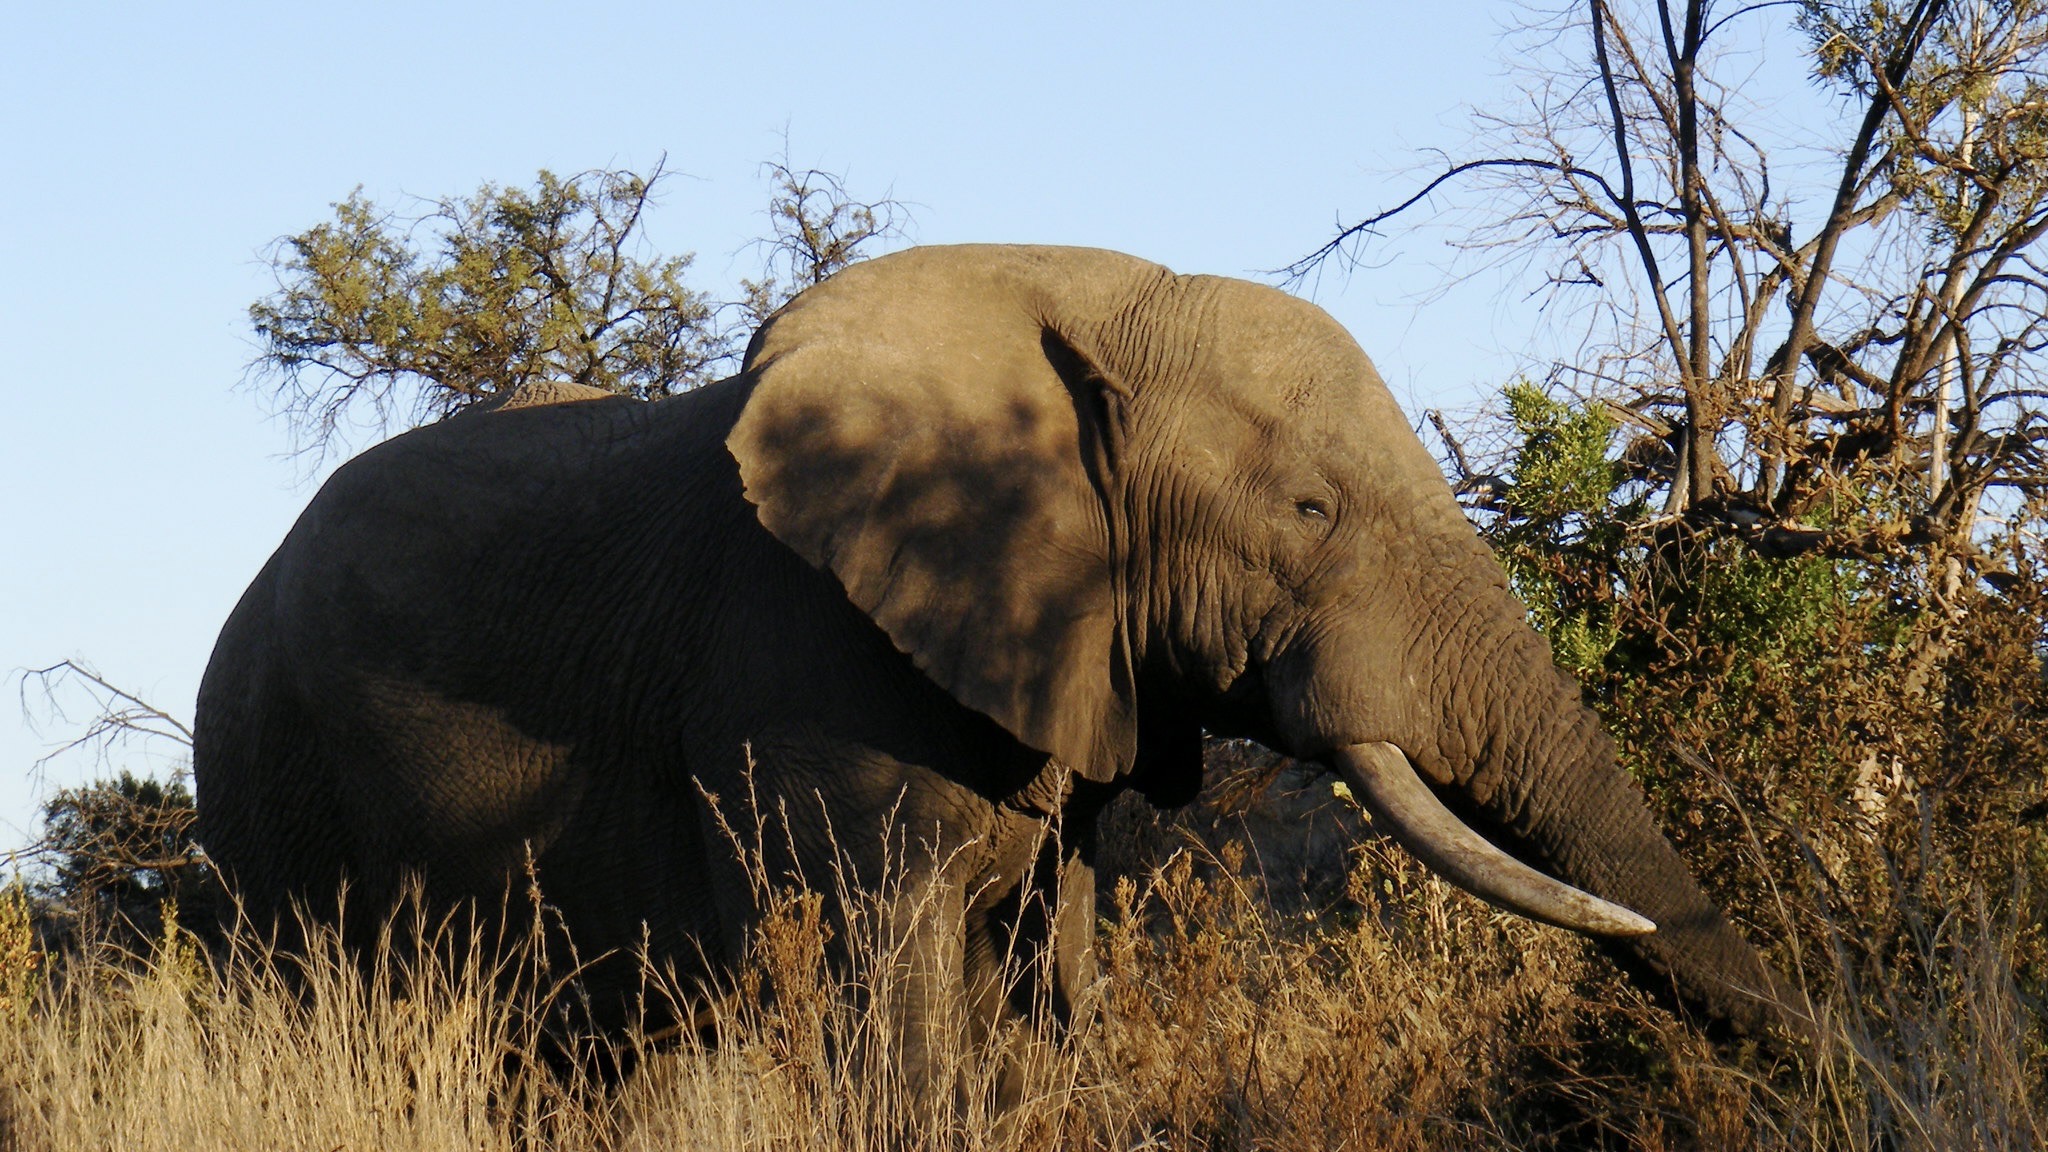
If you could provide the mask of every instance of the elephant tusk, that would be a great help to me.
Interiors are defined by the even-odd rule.
[[[1330,753],[1326,762],[1395,838],[1429,868],[1473,894],[1501,908],[1549,924],[1593,935],[1638,936],[1655,932],[1656,924],[1639,914],[1559,881],[1510,857],[1455,816],[1421,779],[1405,754],[1391,744],[1375,742],[1346,746]]]

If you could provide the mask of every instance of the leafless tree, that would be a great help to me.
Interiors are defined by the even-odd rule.
[[[194,736],[184,721],[108,681],[89,664],[69,659],[53,665],[20,673],[18,688],[24,718],[45,717],[69,724],[70,717],[60,698],[66,685],[82,688],[94,711],[75,735],[36,761],[36,768],[74,751],[89,751],[105,764],[113,747],[135,741],[146,743],[165,740],[189,753]],[[31,701],[32,685],[41,700]]]
[[[1544,307],[1585,324],[1583,350],[1560,367],[1632,430],[1631,459],[1652,461],[1667,525],[1745,539],[1766,555],[1868,556],[1907,548],[1970,557],[1979,517],[2048,486],[2047,271],[2038,245],[2048,225],[2047,1],[2031,0],[1784,0],[1718,5],[1708,0],[1586,0],[1530,23],[1522,106],[1482,115],[1475,156],[1446,165],[1411,198],[1353,223],[1286,270],[1297,279],[1358,262],[1386,225],[1450,198],[1479,215],[1460,243],[1483,259],[1525,261],[1541,274]],[[1800,51],[1811,68],[1813,106],[1801,126],[1744,93],[1758,45]],[[1838,124],[1838,137],[1814,144],[1814,122]]]

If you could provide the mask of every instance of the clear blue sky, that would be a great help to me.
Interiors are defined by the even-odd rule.
[[[29,765],[75,726],[22,723],[12,671],[77,657],[185,719],[220,622],[318,483],[284,453],[287,434],[237,382],[252,350],[244,309],[270,286],[260,253],[270,239],[315,223],[356,184],[383,201],[607,165],[648,166],[663,153],[677,172],[651,231],[661,249],[697,252],[697,284],[717,293],[756,269],[744,243],[765,229],[759,162],[780,152],[786,127],[794,161],[845,172],[855,191],[914,200],[918,242],[1021,241],[1112,246],[1189,271],[1246,274],[1283,263],[1326,239],[1333,222],[1412,186],[1404,171],[1466,138],[1462,108],[1500,92],[1499,4],[1118,4],[464,5],[13,5],[0,53],[0,571],[0,849],[28,839],[40,791],[94,775],[90,758],[60,759],[35,783]],[[1511,372],[1535,318],[1484,282],[1418,307],[1444,261],[1438,237],[1390,246],[1385,266],[1321,288],[1317,298],[1354,330],[1406,406],[1469,403]]]

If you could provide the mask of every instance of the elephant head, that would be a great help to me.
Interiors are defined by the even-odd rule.
[[[1658,988],[1743,1030],[1774,1018],[1778,981],[1705,895],[1653,820],[1600,725],[1561,672],[1364,352],[1324,311],[1271,288],[1221,277],[1182,276],[1137,259],[1094,250],[978,246],[914,250],[855,267],[803,295],[764,325],[747,353],[754,391],[727,442],[763,525],[807,560],[835,574],[847,593],[939,686],[1091,781],[1135,783],[1157,797],[1189,796],[1199,782],[1200,731],[1247,736],[1338,771],[1397,837],[1448,878],[1515,912],[1601,935]]]

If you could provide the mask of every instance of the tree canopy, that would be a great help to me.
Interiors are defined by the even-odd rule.
[[[572,382],[647,399],[686,390],[733,366],[752,327],[790,296],[901,233],[906,212],[894,199],[857,200],[834,173],[794,167],[787,159],[769,162],[771,235],[759,241],[764,271],[724,300],[687,282],[693,256],[653,252],[644,225],[667,173],[660,164],[645,176],[628,170],[592,170],[565,177],[543,170],[530,188],[486,183],[474,193],[415,203],[409,212],[382,207],[356,190],[335,204],[333,218],[275,241],[269,253],[276,288],[248,309],[260,350],[249,366],[250,383],[271,395],[305,448],[323,451],[350,420],[382,426],[437,417],[535,381]]]

